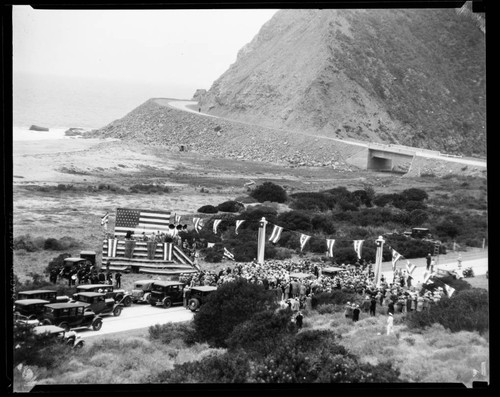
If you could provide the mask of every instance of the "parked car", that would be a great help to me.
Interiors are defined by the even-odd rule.
[[[112,298],[118,303],[122,303],[126,308],[132,304],[132,296],[123,289],[114,289],[113,285],[107,284],[81,284],[76,287],[76,293],[87,292],[100,292],[105,294],[107,298]]]
[[[80,257],[68,257],[63,260],[62,267],[60,271],[60,276],[68,280],[79,268],[91,269],[92,263],[89,259]]]
[[[43,325],[56,325],[67,331],[74,328],[92,327],[95,330],[100,330],[102,326],[102,318],[91,311],[86,311],[85,309],[87,305],[81,302],[69,302],[65,303],[54,303],[45,305],[41,321]]]
[[[108,314],[112,314],[115,316],[119,316],[124,306],[124,305],[120,303],[116,303],[113,298],[107,298],[104,293],[94,292],[81,292],[73,294],[73,298],[75,302],[81,302],[86,304],[85,310],[89,310],[93,312],[98,315]]]
[[[201,305],[205,302],[208,296],[212,293],[218,289],[214,286],[196,286],[191,288],[187,297],[188,301],[188,308],[194,312],[199,309]]]
[[[84,345],[84,340],[74,331],[67,331],[63,328],[53,325],[41,325],[33,328],[33,332],[38,335],[48,334],[56,338],[63,343],[65,343],[75,348],[82,348]]]
[[[156,280],[146,279],[144,280],[139,280],[135,281],[133,288],[130,294],[133,303],[149,303],[151,295],[153,283]]]
[[[158,304],[166,308],[170,308],[173,304],[182,303],[183,301],[183,291],[185,284],[181,282],[173,281],[154,281],[151,292],[150,301],[151,306],[157,306]]]
[[[57,291],[51,290],[28,290],[26,291],[22,291],[18,292],[17,297],[18,300],[31,299],[40,299],[49,301],[51,303],[62,302],[66,302],[70,301],[70,297],[66,296],[67,295],[59,296],[57,295]]]
[[[23,299],[14,301],[14,322],[19,325],[32,326],[38,325],[43,315],[45,305],[50,303],[49,301],[40,299]]]

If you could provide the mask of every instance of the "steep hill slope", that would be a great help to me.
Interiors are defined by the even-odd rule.
[[[263,26],[257,36],[240,51],[236,61],[212,86],[201,98],[202,108],[210,113],[276,128],[282,127],[342,138],[346,137],[367,141],[396,143],[463,155],[484,156],[486,152],[485,109],[485,37],[476,22],[450,9],[328,10],[280,10]]]

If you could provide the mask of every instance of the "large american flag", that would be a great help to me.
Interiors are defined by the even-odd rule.
[[[136,236],[142,235],[143,231],[148,235],[159,232],[169,233],[169,228],[171,212],[167,211],[160,211],[144,210],[124,208],[118,208],[117,211],[115,225],[115,236],[125,236],[128,231],[133,231]]]

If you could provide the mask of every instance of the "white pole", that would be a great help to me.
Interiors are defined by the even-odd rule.
[[[257,260],[259,264],[263,264],[264,262],[265,243],[266,233],[266,226],[267,222],[264,216],[262,218],[259,224],[258,241],[258,245]]]
[[[382,236],[378,236],[380,237],[375,241],[376,243],[377,248],[376,253],[376,257],[374,273],[375,278],[374,280],[377,287],[381,286],[380,285],[381,275],[382,274],[381,267],[382,262],[383,246],[385,242],[385,241]]]

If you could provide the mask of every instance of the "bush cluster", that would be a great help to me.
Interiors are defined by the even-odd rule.
[[[486,332],[489,328],[488,293],[486,290],[478,288],[469,288],[454,293],[450,298],[444,297],[436,304],[430,310],[410,313],[407,319],[408,326],[414,328],[422,328],[427,327],[435,323],[439,323],[453,332],[466,331],[478,331],[480,334]]]
[[[251,191],[250,196],[262,203],[263,202],[268,201],[272,202],[283,203],[287,201],[288,197],[286,191],[282,187],[271,182],[265,182],[258,186],[253,190]]]
[[[70,249],[79,248],[81,243],[69,236],[65,236],[59,239],[54,238],[50,237],[48,238],[36,237],[26,234],[14,238],[13,243],[13,250],[25,250],[29,252],[34,252],[42,250],[48,250],[61,251]]]

